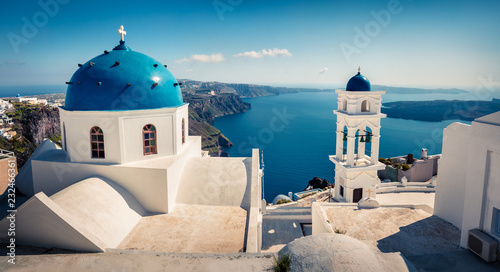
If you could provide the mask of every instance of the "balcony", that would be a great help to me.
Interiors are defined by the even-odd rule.
[[[329,158],[333,163],[340,165],[345,168],[349,171],[357,171],[361,169],[362,168],[367,168],[362,170],[380,170],[385,169],[385,165],[377,161],[375,164],[371,164],[371,157],[366,155],[362,156],[355,155],[354,161],[354,165],[352,166],[348,165],[347,162],[347,155],[342,155],[341,160],[337,159],[336,155],[330,155]]]

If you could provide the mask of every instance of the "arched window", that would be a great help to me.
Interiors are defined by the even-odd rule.
[[[104,144],[103,133],[102,129],[96,126],[91,128],[90,134],[91,138],[91,157],[94,158],[105,158]]]
[[[156,129],[154,125],[150,124],[143,126],[143,145],[144,155],[157,154],[156,132]]]
[[[185,120],[183,117],[182,122],[182,126],[181,124],[182,128],[182,144],[186,143],[185,142],[185,137],[186,139],[185,134]]]
[[[344,100],[343,102],[343,106],[342,110],[347,111],[347,100]]]
[[[361,104],[361,112],[369,112],[370,110],[370,103],[366,100],[364,100]]]

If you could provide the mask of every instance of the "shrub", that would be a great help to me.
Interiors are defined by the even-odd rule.
[[[279,199],[276,203],[276,205],[283,204],[291,202],[291,200],[287,199]]]
[[[334,231],[334,233],[341,234],[345,234],[346,232],[346,230],[342,230],[338,228],[335,228]]]
[[[407,163],[409,164],[413,164],[414,160],[413,154],[409,153],[407,156]]]
[[[386,164],[384,163],[386,163],[386,159],[382,157],[380,159],[379,157],[379,162]]]
[[[395,163],[394,166],[395,168],[400,169],[401,169],[401,164],[397,163]]]
[[[402,164],[402,170],[405,171],[409,170],[411,167],[407,164]]]
[[[290,267],[291,259],[290,255],[286,254],[280,253],[277,259],[275,256],[273,256],[274,260],[273,265],[273,271],[278,272],[288,272]]]

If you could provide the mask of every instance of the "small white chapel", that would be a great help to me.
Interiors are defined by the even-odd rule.
[[[117,46],[80,65],[68,83],[65,105],[59,108],[62,143],[61,148],[49,140],[42,142],[16,178],[17,190],[31,197],[14,211],[16,220],[16,243],[94,252],[102,252],[113,248],[184,252],[259,252],[261,242],[261,172],[258,149],[254,149],[251,158],[213,158],[201,149],[201,136],[188,136],[188,104],[184,103],[179,83],[164,65],[152,58],[129,48],[124,41],[126,33],[122,25],[118,31],[121,37]],[[6,217],[0,223],[0,229],[8,229],[10,221]],[[1,231],[0,240],[8,241],[7,231]]]

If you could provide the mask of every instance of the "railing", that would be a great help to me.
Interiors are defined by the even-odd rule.
[[[0,156],[3,156],[14,157],[14,152],[6,150],[0,149]]]

